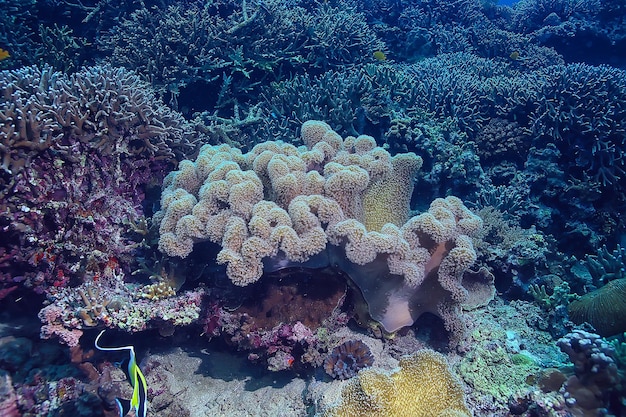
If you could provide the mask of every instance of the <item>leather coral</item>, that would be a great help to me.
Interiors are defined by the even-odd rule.
[[[462,284],[462,274],[476,258],[469,235],[481,227],[482,221],[454,197],[434,200],[427,212],[410,217],[410,202],[415,175],[422,165],[422,159],[413,153],[391,155],[367,135],[343,138],[322,121],[309,121],[302,125],[301,138],[305,146],[298,147],[279,141],[270,141],[259,144],[246,154],[227,145],[204,145],[195,161],[182,161],[179,170],[170,173],[164,181],[160,212],[154,217],[160,224],[160,250],[171,256],[187,257],[196,242],[211,241],[222,246],[216,261],[226,265],[229,278],[237,285],[244,286],[257,281],[264,273],[290,266],[340,266],[361,290],[368,305],[371,316],[391,332],[413,323],[422,313],[429,312],[441,317],[449,330],[457,331],[459,306],[469,294]]]

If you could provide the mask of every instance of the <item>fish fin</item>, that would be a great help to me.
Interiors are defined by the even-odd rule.
[[[138,385],[138,404],[136,409],[137,411],[137,417],[147,417],[147,383],[143,374],[138,366],[136,366],[137,377],[136,381]]]
[[[120,417],[124,417],[130,412],[131,408],[131,401],[126,399],[116,398],[115,399],[115,400],[118,406],[118,409],[120,413]]]

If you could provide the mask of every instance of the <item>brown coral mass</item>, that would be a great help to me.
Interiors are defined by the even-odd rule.
[[[317,270],[307,270],[294,268],[269,275],[263,280],[256,284],[254,289],[251,293],[252,297],[236,310],[237,313],[245,314],[254,320],[254,325],[260,329],[271,329],[281,323],[295,323],[299,321],[309,328],[314,331],[322,324],[323,320],[331,316],[333,311],[340,306],[346,293],[345,278],[338,276],[331,269]]]
[[[359,370],[372,366],[375,361],[368,345],[359,340],[349,340],[335,347],[324,361],[324,368],[327,374],[336,379],[348,379],[356,376]]]

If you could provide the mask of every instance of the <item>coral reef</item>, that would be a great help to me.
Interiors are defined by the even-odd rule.
[[[0,377],[0,414],[6,417],[17,417],[22,416],[17,406],[17,398],[12,382],[10,375],[5,374]]]
[[[591,288],[598,288],[613,280],[626,278],[626,271],[624,267],[626,264],[626,248],[622,248],[619,244],[612,252],[604,245],[593,255],[587,255],[581,266],[586,269],[584,285]]]
[[[617,279],[611,281],[601,288],[586,294],[579,298],[570,302],[568,306],[568,312],[572,321],[577,324],[581,324],[585,322],[590,323],[601,336],[612,336],[626,332],[626,279]]]
[[[481,220],[467,209],[458,198],[436,199],[426,213],[409,218],[409,205],[414,175],[422,160],[412,153],[392,156],[367,136],[342,138],[324,122],[309,121],[303,124],[301,138],[308,148],[299,148],[280,142],[268,142],[258,145],[245,155],[227,146],[203,146],[196,162],[182,161],[179,169],[165,177],[160,209],[154,220],[160,223],[159,249],[170,256],[187,257],[196,242],[209,240],[222,245],[217,257],[218,263],[225,264],[228,276],[236,285],[245,286],[257,281],[263,273],[291,266],[323,266],[336,264],[349,275],[364,295],[373,318],[391,332],[408,325],[426,311],[440,316],[452,334],[463,333],[459,307],[468,295],[461,283],[463,272],[476,260],[469,235],[481,227]],[[428,292],[420,291],[421,286],[431,288]]]
[[[476,235],[474,243],[477,254],[477,264],[491,268],[496,276],[496,288],[507,296],[515,296],[516,293],[525,292],[531,280],[536,278],[538,271],[543,271],[548,261],[549,241],[546,236],[533,227],[529,229],[522,229],[517,218],[508,214],[508,212],[514,213],[515,201],[506,206],[500,207],[504,212],[490,205],[475,211],[483,220],[483,227]],[[506,196],[502,192],[499,197],[506,203]],[[502,187],[497,190],[502,191]]]
[[[626,84],[623,70],[605,66],[592,66],[585,64],[569,64],[571,65],[549,67],[542,71],[543,86],[533,117],[533,132],[541,138],[549,138],[556,143],[563,154],[569,174],[576,178],[592,180],[606,187],[619,182],[624,173],[624,150],[623,137],[625,113]],[[573,119],[569,114],[578,114]],[[615,97],[606,101],[605,97]]]
[[[448,416],[469,416],[470,414],[464,401],[463,391],[459,382],[449,368],[445,358],[440,354],[430,350],[423,350],[400,359],[399,369],[391,373],[386,373],[372,369],[363,370],[343,388],[341,399],[337,405],[331,407],[320,415],[329,416],[408,416],[423,417],[435,415]]]
[[[475,345],[462,360],[458,371],[462,379],[468,383],[477,393],[492,396],[497,403],[505,403],[509,398],[528,385],[527,381],[529,377],[540,370],[540,365],[535,357],[529,352],[519,348],[520,337],[513,331],[504,332],[500,329],[495,329],[492,333],[487,329],[481,329],[473,332],[471,337]]]
[[[18,283],[42,293],[52,286],[66,286],[72,281],[80,283],[84,273],[96,277],[112,264],[120,264],[125,268],[134,261],[132,253],[144,238],[147,227],[142,205],[148,188],[156,185],[166,170],[176,165],[176,158],[194,149],[186,122],[156,99],[151,88],[132,72],[106,67],[86,68],[70,76],[48,68],[27,67],[0,73],[0,84],[5,93],[0,100],[2,126],[0,132],[2,167],[0,174],[0,193],[2,197],[0,223],[8,238],[2,241],[2,253],[13,258],[10,266],[0,268],[0,286],[9,288]]]
[[[570,269],[572,276],[570,281],[575,297],[568,305],[568,314],[576,324],[588,323],[592,325],[599,334],[606,337],[620,334],[626,331],[626,325],[622,319],[624,307],[623,298],[625,289],[626,275],[624,269],[624,264],[626,260],[626,253],[619,243],[614,251],[609,251],[605,244],[594,254],[587,254],[582,262],[573,257],[574,262]],[[579,297],[576,293],[584,295]]]
[[[56,337],[63,343],[69,346],[76,346],[85,329],[100,327],[115,328],[129,332],[138,332],[155,327],[164,335],[172,335],[174,326],[185,326],[196,322],[200,316],[202,302],[205,294],[202,288],[171,295],[145,296],[153,291],[155,284],[140,286],[126,284],[123,272],[116,270],[94,282],[87,282],[75,287],[56,287],[47,292],[48,304],[38,313],[42,324],[41,337],[46,339]]]
[[[240,305],[234,309],[214,304],[207,310],[203,319],[205,334],[211,338],[218,337],[229,345],[234,346],[240,351],[246,352],[251,361],[264,364],[272,371],[291,369],[301,370],[320,365],[322,361],[322,352],[326,350],[328,341],[324,334],[342,326],[348,321],[349,317],[343,310],[347,289],[345,279],[330,269],[314,270],[287,269],[265,276],[262,281],[252,285],[249,294],[238,299]],[[218,302],[225,302],[218,298]]]
[[[219,108],[231,108],[238,95],[250,95],[259,83],[253,80],[266,79],[273,81],[290,72],[301,72],[306,68],[320,67],[324,69],[342,64],[364,62],[372,51],[385,47],[351,2],[309,4],[292,4],[274,0],[261,3],[228,1],[223,5],[191,1],[158,8],[140,7],[97,40],[101,49],[108,52],[108,60],[113,64],[136,70],[141,74],[150,75],[156,88],[173,96],[173,105],[180,94],[193,85],[212,86],[221,91],[215,102]]]
[[[626,194],[626,4],[613,0],[522,0],[510,5],[490,0],[213,0],[0,0],[0,321],[0,414],[12,416],[109,416],[115,409],[114,398],[130,396],[121,371],[91,349],[96,331],[110,328],[121,343],[136,345],[149,386],[150,413],[162,416],[230,415],[475,415],[536,417],[626,415],[624,389]],[[166,346],[175,347],[156,357],[145,351]]]
[[[552,335],[546,331],[547,320],[543,311],[533,303],[522,301],[505,302],[497,298],[486,307],[468,312],[470,327],[466,337],[457,350],[462,353],[454,359],[448,356],[454,368],[466,387],[466,400],[474,415],[508,415],[512,399],[540,412],[544,410],[558,410],[564,403],[564,398],[558,396],[558,387],[549,396],[537,387],[539,378],[538,374],[546,368],[562,366],[566,358],[555,345]]]

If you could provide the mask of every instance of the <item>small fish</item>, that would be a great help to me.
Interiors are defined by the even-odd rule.
[[[514,60],[518,60],[520,58],[520,54],[519,51],[513,51],[509,56],[510,59],[516,61]]]
[[[373,57],[379,61],[385,61],[387,58],[384,52],[378,50],[373,53]]]
[[[11,56],[9,52],[7,50],[0,48],[0,61],[1,61],[10,57]]]
[[[96,338],[94,344],[97,349],[103,351],[114,351],[129,350],[130,355],[128,360],[125,360],[121,363],[125,365],[123,369],[133,388],[133,394],[131,400],[115,398],[120,413],[120,417],[124,417],[129,413],[131,409],[135,409],[135,417],[147,417],[147,384],[144,376],[136,362],[135,350],[133,346],[112,347],[101,347],[98,342],[105,331],[103,329]]]

